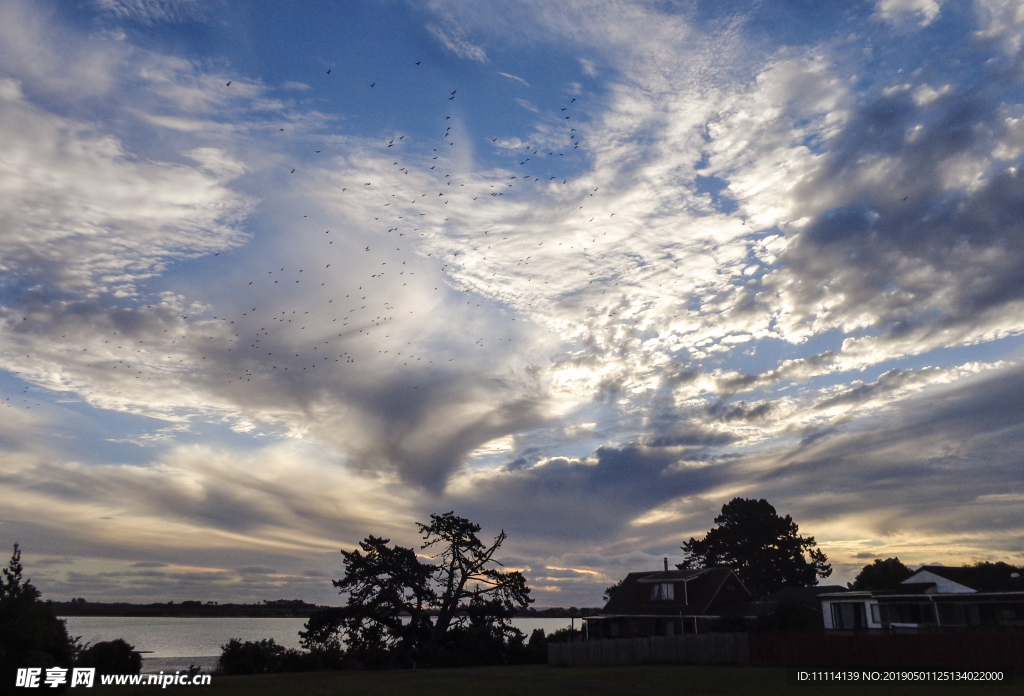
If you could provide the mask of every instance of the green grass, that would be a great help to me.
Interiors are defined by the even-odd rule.
[[[572,696],[588,694],[634,694],[650,696],[673,694],[696,696],[769,696],[797,694],[839,696],[890,694],[902,696],[981,696],[1024,695],[1024,677],[1005,683],[921,683],[859,684],[841,683],[796,685],[787,682],[786,669],[747,667],[643,666],[588,668],[554,668],[543,665],[370,672],[336,672],[227,677],[213,677],[211,686],[199,687],[111,686],[89,689],[96,696],[129,696],[160,693],[214,696]]]

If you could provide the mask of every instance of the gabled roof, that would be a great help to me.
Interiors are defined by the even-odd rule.
[[[602,615],[698,615],[706,613],[723,587],[730,578],[737,586],[737,591],[745,599],[754,599],[729,567],[699,569],[637,572],[629,573],[601,611]],[[676,585],[675,599],[671,601],[650,601],[650,586],[658,583],[672,583]]]
[[[1003,564],[989,566],[967,566],[957,567],[935,566],[922,566],[909,578],[900,585],[916,584],[929,574],[936,576],[978,592],[995,592],[1018,591],[1024,590],[1024,579],[1015,567]],[[1011,576],[1017,574],[1016,578]]]

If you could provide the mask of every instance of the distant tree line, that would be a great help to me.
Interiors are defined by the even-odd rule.
[[[191,600],[176,602],[142,604],[122,603],[88,602],[82,598],[77,598],[67,602],[51,602],[56,613],[61,616],[161,617],[236,617],[259,618],[307,618],[324,607],[300,600],[267,600],[254,604],[206,602]]]

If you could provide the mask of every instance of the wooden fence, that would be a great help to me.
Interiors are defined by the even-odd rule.
[[[548,643],[548,664],[554,666],[595,666],[655,664],[718,665],[745,665],[750,663],[748,635],[744,633],[716,633],[699,635],[686,634],[677,636],[593,640],[571,643]]]
[[[1024,673],[1024,632],[1009,630],[973,631],[902,634],[826,632],[822,633],[773,633],[751,634],[749,640],[750,664],[768,666],[813,667],[870,667],[954,669],[959,668],[995,668],[1012,669],[1018,674]]]

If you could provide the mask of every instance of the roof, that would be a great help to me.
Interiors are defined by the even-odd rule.
[[[653,571],[629,573],[601,611],[602,615],[698,615],[707,613],[723,587],[730,578],[735,582],[736,592],[740,597],[733,601],[749,601],[753,598],[732,570],[726,567],[716,567],[686,570]],[[676,585],[675,599],[664,601],[650,600],[650,585],[667,582]]]
[[[760,601],[765,602],[776,603],[813,602],[817,600],[819,595],[829,593],[849,592],[849,589],[841,585],[818,585],[806,587],[789,587],[783,588],[762,597]]]
[[[933,565],[921,566],[908,581],[913,581],[917,575],[924,571],[980,592],[995,592],[1018,591],[1024,590],[1024,580],[1021,576],[1020,569],[1006,564],[1000,563],[980,566],[972,566],[950,567]],[[1016,578],[1011,576],[1017,574]],[[903,584],[914,584],[910,582]]]
[[[882,589],[878,589],[871,591],[875,596],[897,594],[903,595],[908,594],[927,594],[934,593],[936,589],[936,583],[932,582],[916,582],[914,583],[904,582],[894,587]]]

